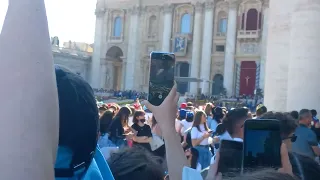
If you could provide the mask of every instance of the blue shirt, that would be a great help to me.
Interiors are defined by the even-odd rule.
[[[295,129],[295,134],[297,137],[296,141],[293,143],[292,144],[292,150],[293,152],[307,156],[313,159],[315,158],[315,154],[312,148],[312,146],[317,146],[318,144],[316,135],[311,129],[304,125],[301,125]]]

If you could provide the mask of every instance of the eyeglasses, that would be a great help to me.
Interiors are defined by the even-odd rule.
[[[290,142],[295,142],[297,139],[297,137],[294,133],[293,135],[282,139],[283,140],[291,139],[290,140],[292,141]]]

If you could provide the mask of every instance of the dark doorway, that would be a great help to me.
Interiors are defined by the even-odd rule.
[[[213,79],[212,88],[212,95],[220,95],[222,93],[223,89],[223,75],[219,74],[216,74]]]

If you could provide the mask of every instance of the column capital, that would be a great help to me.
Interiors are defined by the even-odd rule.
[[[174,5],[172,4],[165,4],[162,8],[164,13],[172,13],[174,8]]]
[[[95,14],[97,18],[102,17],[105,15],[106,11],[106,9],[104,8],[100,8],[95,10]]]
[[[198,1],[194,4],[195,8],[195,12],[202,12],[204,6],[202,5],[204,4]]]
[[[134,6],[128,9],[128,13],[134,15],[140,14],[140,13],[142,9],[142,7],[138,6]]]
[[[238,0],[224,0],[229,4],[229,8],[238,8],[238,7],[240,3],[240,1]]]
[[[213,10],[214,8],[214,1],[210,0],[206,0],[204,4],[205,4],[205,9],[208,10]]]

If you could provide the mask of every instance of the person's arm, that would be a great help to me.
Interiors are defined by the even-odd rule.
[[[51,47],[44,2],[43,0],[9,0],[9,5],[7,13],[0,36],[0,57],[1,61],[0,72],[2,79],[0,83],[1,88],[0,93],[1,104],[0,113],[0,117],[1,121],[0,128],[1,133],[0,140],[2,146],[8,148],[1,148],[0,152],[1,179],[13,179],[54,180],[54,168],[58,143],[59,118],[57,89],[54,71]]]
[[[316,156],[320,156],[320,148],[318,146],[317,138],[315,133],[311,130],[310,131],[307,137],[308,139],[307,138],[308,143],[312,148],[314,153],[315,153]]]
[[[166,157],[169,175],[170,179],[177,180],[182,179],[182,173],[183,167],[188,166],[188,163],[184,153],[183,149],[180,144],[180,136],[176,132],[174,124],[177,110],[177,104],[179,97],[179,93],[177,93],[177,86],[176,83],[164,101],[160,106],[152,106],[149,102],[145,102],[145,104],[149,110],[153,113],[155,117],[158,121],[159,126],[162,132],[163,137],[165,141]]]
[[[207,135],[209,138],[208,133],[205,133],[202,137],[198,138],[198,133],[199,133],[197,129],[198,128],[192,128],[191,133],[192,146],[194,147],[200,145],[201,142],[206,138],[207,138]]]

